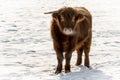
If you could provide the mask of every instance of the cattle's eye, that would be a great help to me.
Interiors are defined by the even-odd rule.
[[[61,18],[61,22],[64,22],[65,20],[63,16],[59,17]]]
[[[72,20],[72,22],[75,22],[75,17],[73,17]]]

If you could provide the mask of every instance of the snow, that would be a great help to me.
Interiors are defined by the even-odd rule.
[[[0,0],[0,80],[120,80],[120,54],[119,56],[120,50],[120,18],[119,20],[120,14],[120,9],[119,0],[93,0],[95,1],[87,0]],[[55,53],[52,46],[52,41],[50,35],[49,27],[51,18],[51,15],[47,15],[43,12],[52,11],[64,6],[83,6],[85,7],[92,13],[93,17],[93,41],[91,50],[90,55],[91,65],[92,69],[87,69],[86,67],[82,66],[75,66],[76,57],[76,53],[74,52],[72,57],[71,64],[71,70],[72,72],[66,74],[64,71],[60,74],[56,75],[54,73],[57,62]]]

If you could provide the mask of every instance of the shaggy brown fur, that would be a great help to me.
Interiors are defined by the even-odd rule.
[[[62,70],[62,65],[63,59],[64,57],[63,52],[65,52],[65,60],[66,58],[65,70],[66,74],[68,72],[70,72],[70,64],[71,56],[73,51],[76,50],[78,55],[77,56],[77,60],[76,65],[81,65],[82,61],[82,56],[83,50],[85,54],[85,58],[84,65],[88,67],[90,66],[89,57],[89,53],[91,44],[92,34],[92,19],[91,15],[88,10],[83,7],[73,7],[75,8],[69,7],[64,7],[56,11],[52,12],[49,13],[52,13],[52,19],[50,29],[51,27],[51,37],[52,35],[54,49],[56,52],[58,63],[57,68],[55,73],[57,74],[61,72]],[[71,31],[75,33],[73,34],[66,34],[67,32],[68,31],[64,32],[65,29],[69,31]]]

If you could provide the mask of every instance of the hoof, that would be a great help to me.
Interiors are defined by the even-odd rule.
[[[90,66],[86,67],[91,70],[92,69],[94,69]]]
[[[76,63],[76,64],[74,65],[79,66],[81,65]]]
[[[65,65],[65,73],[71,72],[70,67],[70,65]]]
[[[90,68],[90,66],[88,65],[84,65],[88,68]]]
[[[57,71],[56,69],[55,74],[57,74],[61,73],[61,71]]]
[[[93,68],[90,66],[84,66],[90,70]]]
[[[77,63],[74,65],[79,66],[81,65],[81,62],[75,62]]]
[[[65,74],[66,73],[72,72],[69,70],[65,70]]]

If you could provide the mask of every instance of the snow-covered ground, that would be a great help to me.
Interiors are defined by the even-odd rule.
[[[118,0],[0,0],[0,80],[120,80],[120,18],[120,1]],[[49,27],[51,18],[51,15],[47,15],[43,14],[45,12],[54,10],[58,9],[64,6],[83,6],[85,7],[92,13],[93,17],[93,39],[92,48],[90,53],[90,57],[92,69],[88,69],[83,66],[79,67],[75,66],[76,57],[76,53],[74,51],[72,58],[71,64],[72,68],[71,67],[72,72],[65,74],[63,71],[61,74],[57,75],[54,74],[55,69],[57,62],[55,53],[52,46],[52,43],[49,31]]]

